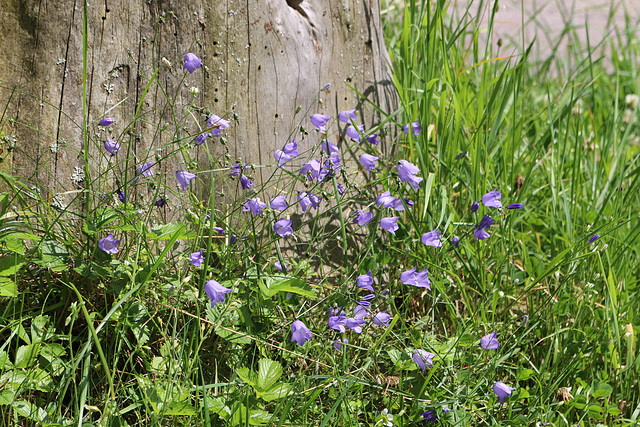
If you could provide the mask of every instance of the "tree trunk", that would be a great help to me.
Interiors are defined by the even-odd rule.
[[[213,157],[228,154],[229,165],[239,157],[249,164],[273,164],[273,152],[287,143],[305,112],[335,115],[341,110],[356,108],[368,129],[381,121],[374,110],[345,85],[345,81],[388,112],[395,106],[395,92],[392,86],[379,15],[379,0],[315,0],[139,1],[135,2],[107,0],[88,4],[87,88],[89,159],[89,180],[106,175],[112,161],[102,145],[107,137],[119,141],[131,160],[114,179],[112,190],[135,174],[135,165],[151,160],[174,189],[176,169],[209,168],[205,149],[186,154],[175,143],[190,141],[204,128],[207,111],[236,121],[225,131],[226,145],[208,141]],[[84,186],[77,174],[84,172],[83,103],[83,2],[55,0],[0,0],[0,46],[4,55],[0,65],[0,102],[4,112],[2,119],[4,171],[30,179],[50,195],[62,194],[68,200]],[[192,74],[183,71],[184,57],[189,51],[201,58],[203,67]],[[110,131],[98,126],[99,119],[106,116],[117,119]],[[312,104],[326,82],[334,85],[322,94],[323,104]],[[178,153],[176,160],[157,163],[173,152]],[[300,123],[308,129],[314,129],[307,118]],[[200,89],[195,97],[190,90],[191,86]],[[329,135],[336,143],[340,136]]]

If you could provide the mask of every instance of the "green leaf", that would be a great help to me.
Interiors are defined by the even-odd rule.
[[[532,377],[535,373],[535,371],[531,369],[527,369],[525,368],[523,369],[519,369],[517,373],[517,380],[522,381],[527,380]]]
[[[15,393],[12,389],[8,388],[3,388],[0,392],[0,405],[8,405],[12,403],[15,397]]]
[[[263,281],[261,280],[257,281],[262,292],[268,299],[279,292],[289,292],[301,295],[309,298],[313,298],[316,296],[316,292],[305,282],[300,279],[292,277],[274,276],[266,276]]]
[[[67,269],[67,262],[69,258],[69,253],[61,244],[53,240],[47,240],[41,245],[42,256],[41,260],[34,261],[35,263],[45,268],[47,268],[53,271],[62,271]]]
[[[215,330],[216,335],[217,335],[229,342],[237,344],[246,344],[251,343],[252,340],[247,336],[238,334],[224,329],[219,328]]]
[[[31,366],[35,363],[37,357],[39,345],[35,344],[30,344],[19,347],[16,353],[15,363],[14,364],[15,368],[27,368]]]
[[[282,374],[282,367],[278,362],[267,359],[260,359],[259,364],[257,383],[258,387],[263,390],[267,390],[276,383]]]
[[[268,411],[258,410],[255,409],[250,411],[249,424],[252,425],[263,425],[268,424],[272,420],[273,416]]]
[[[12,406],[16,411],[16,412],[22,416],[37,422],[44,423],[45,419],[47,418],[47,414],[45,410],[25,400],[21,400],[13,402]]]
[[[0,297],[16,297],[18,294],[17,287],[16,283],[12,280],[5,277],[0,277]]]
[[[613,390],[611,386],[605,383],[595,383],[592,387],[592,394],[593,398],[597,399],[603,397],[607,397],[611,394]]]
[[[271,401],[283,398],[291,394],[292,386],[287,383],[278,383],[280,384],[275,384],[266,391],[260,391],[256,390],[256,396],[266,401]]]
[[[11,256],[6,256],[0,259],[0,276],[8,277],[9,276],[14,276],[21,267],[25,264],[26,260],[23,256],[17,255],[9,255]]]
[[[245,382],[247,383],[254,388],[257,386],[258,382],[257,378],[256,373],[245,367],[236,370],[236,374]]]
[[[174,223],[170,223],[158,226],[152,228],[151,232],[147,233],[147,238],[154,240],[164,240],[172,238],[177,232],[181,232],[178,237],[178,239],[188,239],[196,237],[195,233],[191,232],[187,232],[186,224],[179,222]]]

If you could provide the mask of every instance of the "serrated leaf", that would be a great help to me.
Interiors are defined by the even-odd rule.
[[[245,382],[247,383],[254,388],[256,387],[258,382],[257,378],[256,373],[252,371],[245,367],[236,370],[236,374]]]
[[[287,396],[291,393],[292,387],[289,383],[280,383],[274,385],[267,390],[262,392],[256,390],[256,396],[266,401],[271,401],[283,398]]]
[[[39,345],[35,344],[30,344],[19,347],[16,353],[15,362],[14,364],[15,368],[27,368],[31,366],[35,363],[37,357]]]
[[[316,292],[305,282],[300,279],[292,277],[272,276],[264,277],[264,280],[258,280],[259,286],[262,292],[268,299],[279,292],[290,292],[310,298],[314,298],[316,296]]]
[[[261,410],[250,410],[249,425],[263,425],[268,423],[272,420],[273,416],[268,412]]]
[[[32,420],[42,423],[46,420],[47,414],[45,410],[25,400],[21,400],[13,402],[12,407],[22,416]]]
[[[282,367],[278,362],[267,359],[260,359],[258,372],[257,385],[261,390],[266,390],[273,386],[278,380],[282,374]]]

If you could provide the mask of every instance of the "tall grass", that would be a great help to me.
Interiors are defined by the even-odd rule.
[[[532,44],[510,54],[492,44],[491,31],[496,9],[486,7],[490,34],[481,42],[477,15],[453,19],[450,3],[435,1],[384,4],[387,37],[401,109],[401,119],[390,115],[380,132],[384,144],[397,146],[395,158],[385,158],[376,146],[339,137],[347,125],[332,120],[325,135],[314,130],[306,114],[296,114],[290,137],[298,141],[300,155],[285,165],[238,165],[238,175],[232,175],[234,160],[215,157],[209,147],[220,139],[197,145],[193,136],[213,130],[195,108],[179,106],[167,92],[160,109],[172,112],[172,127],[156,129],[179,136],[151,166],[175,156],[198,178],[184,190],[163,178],[134,173],[141,159],[155,159],[153,148],[135,158],[116,124],[105,132],[123,141],[119,154],[105,158],[102,140],[93,140],[87,129],[98,125],[85,115],[82,125],[86,148],[86,182],[69,206],[54,203],[33,183],[2,173],[11,191],[1,196],[0,234],[5,240],[0,261],[0,336],[0,419],[3,424],[103,425],[417,425],[437,419],[443,425],[632,425],[640,417],[637,338],[640,319],[638,294],[639,184],[637,42],[630,24],[610,42],[613,73],[592,49],[570,51],[567,63],[531,62]],[[381,158],[371,172],[344,162],[324,179],[311,179],[299,169],[310,159],[330,160],[319,144],[326,138],[337,142],[342,154],[367,152]],[[350,317],[368,294],[356,285],[370,270],[375,294],[363,323],[343,324],[343,332],[328,327],[328,317]],[[248,199],[258,197],[265,202],[283,193],[289,205],[284,211],[268,208],[260,215],[242,211]],[[403,182],[396,166],[401,159],[418,165],[422,179],[417,190]],[[413,268],[429,270],[430,288],[409,286],[401,274]],[[471,205],[496,188],[502,193],[502,210],[482,203],[474,213]],[[402,211],[379,207],[374,200],[384,189],[400,199]],[[292,340],[292,326],[302,320],[314,336],[301,346]],[[318,207],[302,212],[298,202],[301,191],[323,197]],[[422,124],[421,133],[384,132],[396,122]],[[212,279],[230,290],[221,302],[206,295]],[[291,219],[295,235],[280,237],[273,227],[278,219]],[[434,229],[442,233],[442,247],[424,245],[420,237]],[[484,240],[474,235],[484,214],[495,220]],[[375,214],[365,227],[353,223],[355,208]],[[118,253],[108,253],[101,242],[109,233],[119,238]],[[379,227],[381,218],[399,216],[395,235]],[[481,337],[495,331],[500,348],[482,348]],[[494,391],[496,382],[514,389],[502,404]],[[240,177],[255,179],[258,167],[264,179],[245,192]],[[183,215],[169,215],[159,199],[184,208]],[[199,167],[192,160],[198,151],[207,153],[208,165]],[[418,350],[434,354],[423,371]],[[145,77],[147,90],[159,84],[153,72]],[[215,192],[194,192],[206,178]],[[381,311],[390,314],[384,325],[373,324]],[[190,129],[185,118],[196,116],[199,124]],[[135,121],[146,108],[141,100],[136,110]],[[289,268],[280,273],[276,261]],[[523,209],[505,209],[519,202]]]

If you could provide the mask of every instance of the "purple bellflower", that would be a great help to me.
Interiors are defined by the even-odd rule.
[[[356,305],[356,306],[353,311],[354,317],[354,318],[359,319],[363,319],[369,315],[369,314],[365,307],[361,305]]]
[[[99,123],[99,125],[103,127],[107,127],[114,123],[114,119],[109,117],[104,117],[106,118],[101,119]]]
[[[348,340],[345,338],[340,339],[342,340],[337,340],[333,342],[333,348],[337,350],[337,351],[341,351],[342,345],[348,343]]]
[[[482,219],[478,225],[473,231],[474,239],[479,240],[483,240],[488,238],[491,236],[484,230],[493,224],[493,219],[488,215],[484,215]]]
[[[480,341],[480,346],[484,349],[497,349],[501,346],[497,339],[497,335],[495,331],[491,333],[482,337]]]
[[[436,230],[434,230],[423,234],[421,239],[423,244],[427,246],[437,247],[441,247],[442,245],[441,239],[442,233],[441,233]]]
[[[457,248],[459,246],[460,238],[456,236],[454,236],[451,241],[451,246]]]
[[[227,288],[223,286],[215,280],[209,280],[205,285],[205,291],[209,298],[211,303],[212,308],[217,303],[225,301],[225,294],[232,292],[232,289]]]
[[[343,333],[346,332],[346,314],[343,310],[340,313],[329,317],[328,324],[329,327],[335,330]]]
[[[373,133],[373,134],[366,136],[365,138],[368,143],[373,145],[377,145],[381,142],[377,139],[378,134],[377,133]]]
[[[588,241],[588,243],[591,243],[596,240],[600,237],[598,234],[594,234]]]
[[[243,174],[240,178],[241,188],[242,186],[243,190],[249,190],[253,185],[254,184],[252,180],[248,177],[244,175]]]
[[[207,132],[206,132],[198,135],[195,140],[196,144],[197,145],[201,145],[206,142],[208,138],[211,135]]]
[[[178,170],[176,174],[176,178],[181,186],[183,191],[184,190],[190,185],[190,181],[197,177],[196,176],[196,175],[184,170]]]
[[[292,335],[291,342],[296,341],[298,345],[303,346],[307,340],[312,339],[312,334],[309,328],[300,320],[297,320],[293,322],[291,327],[292,331]]]
[[[389,320],[390,320],[392,316],[387,313],[386,312],[385,310],[374,315],[372,321],[375,325],[388,327],[389,325]]]
[[[470,210],[473,214],[474,213],[478,210],[479,206],[479,202],[478,201],[474,201],[471,206]]]
[[[279,270],[279,271],[283,271],[283,269],[286,273],[288,271],[288,267],[287,269],[286,265],[281,264],[280,261],[276,261],[274,264],[275,268]]]
[[[420,349],[415,349],[412,355],[412,358],[419,366],[424,373],[426,367],[431,367],[433,364],[433,358],[437,354]]]
[[[110,139],[107,139],[104,144],[105,149],[113,156],[115,156],[117,152],[118,152],[120,148],[120,144],[117,142]]]
[[[276,150],[274,154],[275,160],[278,162],[279,166],[283,166],[287,162],[291,160],[299,155],[298,148],[298,144],[293,137],[292,142],[285,145],[282,150]]]
[[[270,207],[275,210],[282,211],[284,211],[288,206],[287,202],[286,201],[286,195],[280,195],[270,200]]]
[[[350,329],[359,334],[363,333],[362,332],[362,328],[365,324],[367,322],[363,319],[354,317],[355,318],[346,318],[346,327]]]
[[[507,205],[506,209],[521,209],[523,208],[523,204],[519,203],[514,203],[516,204],[511,204]]]
[[[435,410],[431,409],[424,412],[421,415],[424,421],[434,422],[437,421],[437,416]]]
[[[372,286],[374,282],[371,274],[371,270],[369,270],[367,274],[362,275],[358,276],[357,281],[357,286],[362,289],[366,289],[372,291],[370,292],[375,292]]]
[[[409,124],[404,125],[403,128],[403,132],[408,135],[410,131],[410,129],[412,130],[414,135],[416,136],[420,136],[420,131],[421,133],[422,128],[418,120]]]
[[[397,199],[394,197],[390,195],[390,191],[385,191],[376,198],[376,204],[384,208],[386,208],[393,207]]]
[[[352,125],[351,125],[347,127],[346,132],[346,136],[347,136],[354,140],[359,141],[361,140],[361,135],[364,131],[364,125],[359,125],[357,128]]]
[[[371,212],[364,213],[362,210],[357,210],[355,211],[357,215],[354,219],[354,220],[358,225],[363,226],[367,224],[372,221],[373,217],[373,213]]]
[[[242,171],[246,165],[245,163],[240,164],[239,162],[238,164],[234,164],[231,168],[231,175],[234,176],[240,176],[242,172]]]
[[[148,162],[138,166],[138,172],[145,176],[150,177],[154,176],[153,175],[153,171],[152,173],[151,168],[153,164],[152,162]]]
[[[317,114],[313,114],[310,118],[310,119],[312,123],[318,130],[322,132],[326,132],[326,124],[329,120],[331,118],[327,115]]]
[[[307,194],[306,192],[301,192],[298,196],[298,200],[301,207],[304,213],[310,207],[317,209],[322,198],[312,193]]]
[[[501,382],[496,382],[493,386],[493,390],[498,397],[498,399],[501,404],[504,403],[505,398],[509,397],[515,389]]]
[[[406,271],[402,273],[400,279],[403,284],[408,285],[430,289],[430,281],[428,278],[428,270],[424,268],[421,272],[416,272],[417,268],[415,267],[410,270]]]
[[[392,207],[393,207],[394,210],[399,211],[404,211],[405,209],[405,204],[409,209],[415,205],[416,204],[412,201],[406,198],[404,198],[404,204],[402,199],[398,198],[394,203]]]
[[[414,190],[418,190],[420,181],[421,182],[424,178],[415,176],[415,174],[419,173],[420,169],[416,166],[406,160],[400,160],[396,167],[401,181],[409,183],[414,189]]]
[[[370,171],[376,168],[376,166],[375,162],[379,160],[379,157],[378,157],[371,155],[365,153],[360,156],[360,162],[364,167]]]
[[[120,242],[119,240],[114,238],[112,234],[109,234],[108,236],[102,239],[98,243],[98,247],[103,251],[108,254],[116,254],[118,251],[117,247]]]
[[[203,250],[200,250],[200,251],[192,253],[189,256],[189,264],[190,264],[201,269],[202,263],[204,260]]]
[[[311,160],[303,165],[300,170],[300,174],[307,176],[310,183],[314,179],[319,179],[320,175],[321,165],[319,161],[315,159],[311,159]]]
[[[399,228],[398,224],[397,226],[397,221],[400,217],[386,217],[381,219],[380,224],[381,228],[395,235],[395,230],[396,232]]]
[[[338,147],[333,143],[326,139],[322,141],[320,145],[321,147],[329,157],[333,158],[335,157],[339,158],[340,154],[340,151]]]
[[[126,197],[124,191],[120,190],[116,190],[118,191],[116,192],[119,200],[122,202],[120,203],[126,203]]]
[[[482,196],[482,202],[484,206],[489,207],[501,208],[502,204],[499,200],[502,195],[499,191],[498,193],[497,188]]]
[[[355,121],[356,115],[356,110],[354,109],[352,110],[346,110],[339,113],[339,121],[346,123],[351,123],[352,120]]]
[[[191,53],[187,53],[185,56],[185,63],[183,67],[183,71],[185,68],[190,74],[194,72],[195,70],[196,69],[201,68],[201,59],[196,56],[195,54]]]
[[[273,230],[278,236],[283,237],[293,234],[293,230],[291,226],[292,225],[292,221],[288,219],[279,219],[273,226]]]
[[[230,126],[230,122],[212,113],[207,119],[207,123],[208,127],[216,127],[211,131],[212,137],[217,137],[221,135],[222,130],[226,129]]]
[[[263,210],[267,207],[266,203],[261,202],[259,198],[252,198],[245,203],[242,208],[242,211],[247,212],[251,211],[252,212],[254,217],[258,215],[262,214]]]
[[[159,197],[155,202],[155,206],[161,208],[165,206],[166,206],[167,202],[165,198],[161,197]]]

